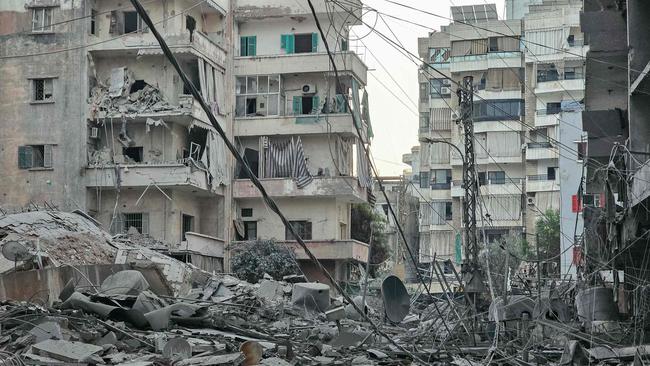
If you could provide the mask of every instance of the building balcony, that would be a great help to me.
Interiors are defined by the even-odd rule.
[[[320,260],[354,260],[365,263],[367,261],[369,248],[368,244],[351,239],[345,240],[310,240],[305,242],[310,251]],[[297,242],[293,241],[279,241],[278,243],[285,245],[293,249],[297,260],[308,260],[310,259]]]
[[[235,57],[235,75],[261,75],[284,74],[319,73],[334,73],[327,53],[318,52],[320,53],[308,53],[265,55],[241,57]],[[344,74],[352,75],[363,85],[367,85],[367,67],[357,54],[350,51],[340,52],[335,54],[335,59],[339,73]]]
[[[333,114],[274,116],[238,117],[235,120],[235,125],[234,134],[239,137],[265,136],[269,136],[285,134],[299,135],[326,134],[330,133],[341,134],[348,136],[355,136],[357,135],[351,114],[347,113],[337,113]],[[368,128],[362,127],[361,130],[364,135]]]
[[[522,156],[518,154],[514,156],[484,156],[485,152],[482,147],[476,144],[474,149],[479,153],[475,158],[475,163],[478,165],[501,164],[520,164],[522,161]],[[461,167],[463,163],[462,159],[458,156],[452,152],[450,161],[450,165],[457,167]]]
[[[584,78],[578,78],[574,79],[563,79],[543,81],[538,81],[538,82],[535,88],[535,94],[552,93],[562,93],[568,91],[583,91],[585,87],[585,82]]]
[[[190,95],[183,94],[178,96],[178,105],[156,111],[151,109],[144,111],[139,111],[134,105],[133,109],[128,109],[130,104],[126,104],[127,111],[123,113],[117,110],[111,111],[98,110],[96,105],[92,104],[87,105],[89,110],[88,115],[90,119],[113,119],[118,122],[123,115],[127,116],[129,123],[146,123],[148,119],[163,119],[165,123],[174,123],[189,127],[198,124],[205,128],[210,129],[212,126],[205,112],[197,100]],[[223,117],[216,114],[218,119]]]
[[[527,192],[536,192],[557,191],[560,189],[560,185],[559,180],[553,179],[549,179],[548,175],[528,175],[526,179],[526,188]]]
[[[506,177],[505,179],[493,179],[495,180],[488,179],[485,183],[480,185],[480,194],[485,195],[520,195],[522,191],[523,178],[510,178]],[[463,197],[464,195],[463,181],[452,181],[451,190],[451,197]]]
[[[162,189],[177,189],[205,195],[210,195],[214,194],[223,195],[223,187],[210,188],[207,172],[190,165],[178,162],[166,164],[128,164],[92,166],[86,168],[85,173],[86,188],[99,188],[107,190],[121,188],[139,188],[143,189],[153,185]]]
[[[134,57],[146,55],[163,55],[161,48],[151,32],[137,32],[123,35],[89,47],[89,51],[94,55],[100,57],[132,56]],[[170,32],[167,34],[162,34],[172,52],[176,54],[185,54],[197,56],[225,68],[226,56],[226,52],[220,45],[208,38],[208,36],[199,31],[194,31],[192,37],[191,41],[189,32],[183,32],[180,34]]]
[[[499,68],[522,68],[522,56],[521,52],[493,52],[487,54],[477,55],[457,56],[451,57],[450,71],[454,73],[472,71],[478,71]]]
[[[311,17],[312,14],[307,2],[298,2],[294,0],[276,0],[272,1],[262,0],[238,0],[234,11],[236,20],[240,21],[261,20],[266,19],[270,20],[281,17],[290,17],[303,16]],[[312,3],[317,14],[328,15],[332,12],[345,12],[344,18],[348,16],[348,12],[352,13],[347,21],[352,25],[358,25],[362,16],[362,4],[360,0],[351,0],[341,5],[329,6],[326,2],[318,1]]]
[[[225,241],[222,239],[203,234],[192,232],[185,232],[185,240],[171,246],[170,251],[173,253],[196,254],[211,257],[224,258]]]
[[[474,92],[476,98],[483,100],[492,100],[515,99],[522,99],[522,94],[520,89],[514,90],[493,90],[481,89]]]
[[[526,156],[526,160],[556,159],[559,159],[559,154],[558,149],[554,147],[548,142],[541,142],[539,143],[528,143],[527,146]]]
[[[321,198],[329,197],[347,201],[353,203],[360,203],[367,202],[367,190],[359,186],[357,178],[350,176],[337,176],[333,177],[314,177],[313,181],[302,189],[299,189],[291,178],[259,178],[270,197],[281,198],[316,197]],[[234,199],[241,199],[260,198],[261,195],[255,186],[247,178],[234,181],[233,192]]]
[[[559,114],[548,113],[546,109],[536,110],[535,121],[535,127],[557,126],[559,123]]]

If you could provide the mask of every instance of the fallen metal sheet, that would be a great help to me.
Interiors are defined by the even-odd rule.
[[[182,338],[173,338],[168,341],[163,348],[162,354],[166,359],[173,360],[182,360],[190,358],[192,355],[192,347],[188,341]]]
[[[408,314],[410,310],[410,297],[404,285],[400,279],[393,275],[386,277],[382,283],[381,292],[385,310],[386,317],[391,321],[397,323],[401,322]]]
[[[202,306],[184,303],[177,303],[166,307],[144,314],[152,329],[157,331],[166,329],[171,325],[172,313],[178,313],[180,317],[188,318],[195,314]]]
[[[64,309],[70,309],[83,310],[89,313],[93,313],[98,315],[103,318],[108,318],[109,314],[118,307],[93,302],[86,296],[78,292],[75,292],[60,306]]]
[[[536,303],[534,300],[527,296],[523,295],[512,295],[507,297],[507,303],[505,303],[503,297],[499,297],[492,301],[489,307],[489,321],[503,321],[518,320],[522,319],[523,314],[528,314],[529,318],[534,314]]]
[[[102,283],[100,288],[100,292],[105,295],[131,295],[138,296],[141,292],[149,289],[149,284],[141,272],[136,270],[124,270],[108,276]]]
[[[95,354],[103,350],[102,347],[90,344],[60,340],[46,340],[31,346],[34,353],[44,356],[67,362],[83,362],[88,360]]]
[[[330,306],[330,300],[329,293],[330,289],[328,285],[320,283],[296,283],[293,288],[292,297],[291,301],[293,305],[298,306],[307,310],[313,310],[323,312]]]

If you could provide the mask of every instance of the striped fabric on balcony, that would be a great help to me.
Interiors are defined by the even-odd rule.
[[[298,188],[302,188],[312,182],[313,178],[309,172],[307,166],[303,146],[299,136],[296,140],[292,137],[290,140],[276,143],[269,141],[266,148],[265,159],[265,170],[268,178],[291,178],[295,181]]]

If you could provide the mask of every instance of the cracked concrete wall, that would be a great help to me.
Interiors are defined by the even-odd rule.
[[[0,61],[0,74],[3,78],[0,90],[0,109],[4,115],[0,122],[0,169],[4,172],[0,182],[0,206],[10,209],[24,207],[31,202],[43,205],[44,200],[66,210],[85,208],[85,188],[81,169],[86,163],[86,144],[85,99],[88,94],[86,75],[79,70],[87,70],[87,61],[84,49],[69,50],[61,53],[56,51],[85,44],[88,40],[88,24],[80,20],[54,26],[51,33],[32,34],[32,13],[26,1],[12,1],[0,3],[0,56],[15,56]],[[23,170],[18,168],[18,145],[53,144],[53,169]],[[55,2],[59,5],[53,8],[53,23],[86,15],[90,12],[85,1],[60,0]],[[40,78],[53,77],[54,103],[32,104],[32,83],[30,78]],[[30,0],[28,4],[41,4]],[[37,56],[25,55],[42,54]]]

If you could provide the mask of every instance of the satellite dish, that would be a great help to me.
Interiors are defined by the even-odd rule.
[[[386,277],[382,283],[381,290],[386,317],[391,321],[397,323],[401,322],[408,314],[410,309],[410,297],[402,281],[397,276],[391,275]]]
[[[22,244],[16,241],[7,241],[2,247],[1,251],[4,257],[9,260],[15,262],[21,261],[25,261],[29,260],[33,258],[33,254],[29,250],[29,249]]]

